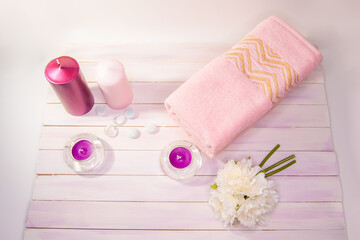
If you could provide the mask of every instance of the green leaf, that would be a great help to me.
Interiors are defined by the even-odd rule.
[[[212,189],[217,189],[218,187],[216,183],[210,186]]]
[[[237,162],[239,161],[234,161],[235,164],[239,163]]]
[[[266,178],[282,171],[294,164],[296,163],[296,160],[293,160],[293,161],[280,168],[277,169],[269,173],[265,174],[265,178]]]
[[[280,146],[280,144],[277,144],[268,154],[259,165],[262,169],[263,166],[266,162],[273,154]]]
[[[293,155],[291,155],[285,158],[280,161],[279,161],[265,169],[259,172],[263,172],[265,173],[280,165],[283,165],[281,164],[285,163],[290,160],[295,158],[295,157],[294,153]]]

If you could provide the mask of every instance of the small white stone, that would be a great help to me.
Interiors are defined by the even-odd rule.
[[[127,108],[125,111],[125,113],[124,113],[126,118],[130,119],[135,118],[136,114],[135,110],[131,108]]]
[[[126,121],[126,117],[122,114],[115,116],[114,120],[114,124],[118,126],[123,125]]]
[[[106,109],[105,105],[100,105],[96,106],[96,107],[95,111],[98,116],[104,116],[106,113]]]
[[[153,134],[157,133],[158,129],[158,128],[155,124],[151,123],[147,123],[145,126],[145,131],[148,133]]]
[[[127,136],[132,139],[135,139],[139,137],[140,135],[140,131],[138,129],[134,128],[130,128],[127,132]]]
[[[112,124],[110,124],[106,126],[104,130],[105,134],[109,137],[114,137],[118,134],[118,130],[117,127]]]

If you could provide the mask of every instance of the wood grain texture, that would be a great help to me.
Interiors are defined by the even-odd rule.
[[[159,163],[161,151],[113,151],[111,150],[106,152],[106,159],[100,167],[94,171],[80,174],[101,174],[105,175],[109,174],[126,175],[164,175]],[[297,175],[301,176],[326,175],[338,175],[338,170],[335,152],[283,152],[277,151],[265,166],[266,166],[295,153],[297,162],[294,167],[289,168],[285,171],[278,173],[278,175]],[[260,164],[261,160],[266,156],[267,152],[255,151],[250,152],[246,151],[223,151],[213,159],[209,159],[204,155],[202,168],[199,170],[198,175],[216,175],[218,170],[222,168],[227,160],[233,159],[240,160],[251,156],[255,165]],[[77,174],[64,163],[62,150],[40,150],[38,154],[38,160],[36,174]]]
[[[35,181],[35,185],[33,195],[33,200],[41,200],[108,201],[149,201],[202,202],[208,202],[210,187],[215,181],[215,176],[198,176],[186,182],[178,182],[166,176],[106,176],[74,175],[70,176],[64,175],[58,175],[56,176],[38,176]],[[276,184],[276,188],[280,195],[280,202],[320,202],[341,201],[341,193],[339,177],[280,177],[276,176],[271,178]]]
[[[287,239],[296,240],[312,239],[321,240],[342,240],[346,239],[346,234],[345,230],[288,230],[268,231],[264,230],[256,231],[187,231],[183,230],[179,231],[139,230],[98,230],[54,229],[27,229],[25,232],[25,240],[43,240],[47,239],[58,240],[78,240],[82,239],[91,240],[115,240],[130,239],[134,240],[155,239],[162,240],[177,239],[198,240],[200,239],[215,240],[223,239],[221,240],[252,240],[256,239],[267,240],[283,240]]]
[[[343,214],[341,190],[336,156],[333,150],[322,68],[318,67],[276,107],[253,127],[237,138],[222,152],[212,160],[204,156],[202,168],[192,180],[185,182],[177,182],[165,176],[159,164],[160,151],[172,140],[188,139],[185,133],[167,114],[163,105],[164,100],[185,81],[210,61],[230,48],[232,44],[219,44],[139,45],[105,46],[74,46],[63,53],[77,59],[94,96],[96,105],[88,114],[77,118],[67,114],[52,90],[50,89],[45,108],[33,196],[30,204],[24,239],[28,240],[99,239],[109,240],[120,239],[205,239],[295,239],[339,240],[346,239],[345,224]],[[295,153],[297,164],[273,177],[281,200],[272,214],[269,225],[248,229],[239,225],[226,228],[216,219],[207,204],[209,189],[218,171],[230,159],[239,160],[251,156],[255,164],[259,164],[264,157],[278,142],[282,146],[266,164],[268,165]],[[104,133],[104,126],[112,122],[115,116],[124,112],[107,108],[106,116],[100,117],[95,114],[95,107],[99,105],[105,105],[105,101],[96,83],[94,76],[96,62],[109,57],[123,61],[134,95],[132,106],[140,115],[120,127],[116,138],[108,138]],[[62,149],[67,140],[74,135],[83,132],[92,133],[101,138],[105,144],[106,154],[104,163],[95,171],[77,174],[67,167],[63,160]],[[158,134],[147,134],[142,127],[150,121],[160,126]],[[132,126],[142,131],[139,139],[129,139],[125,134]]]
[[[164,100],[174,91],[182,84],[180,83],[171,83],[167,82],[163,83],[147,83],[144,82],[140,83],[130,83],[134,96],[133,103],[147,103],[145,104],[154,103],[163,104]],[[326,99],[324,85],[320,84],[301,84],[288,94],[279,104],[326,104]],[[99,88],[97,83],[89,83],[89,86],[94,96],[96,103],[106,103]],[[47,103],[60,103],[60,102],[52,89],[49,88]]]
[[[144,131],[143,127],[137,127],[141,132],[141,136],[137,139],[131,139],[127,137],[127,132],[130,127],[122,127],[118,128],[118,135],[114,138],[107,137],[104,132],[104,127],[43,127],[39,147],[41,149],[63,149],[64,145],[71,136],[85,132],[94,134],[104,141],[106,149],[137,150],[161,150],[170,142],[181,139],[190,140],[180,127],[162,127],[157,134],[149,134]],[[303,150],[322,151],[332,151],[333,147],[331,137],[331,133],[329,128],[251,128],[244,133],[233,140],[226,150],[270,150],[274,147],[274,143],[280,143],[282,146],[282,150],[291,151]]]
[[[217,220],[209,207],[207,203],[173,203],[165,202],[161,203],[153,202],[82,202],[60,201],[31,201],[29,208],[29,213],[26,226],[34,228],[86,228],[109,229],[169,229],[218,230],[225,229],[222,223]],[[258,226],[252,229],[344,229],[345,225],[343,217],[342,207],[342,203],[279,203],[272,213],[270,223],[265,226]],[[248,228],[237,225],[227,228],[234,230],[244,230]]]
[[[266,116],[256,123],[254,127],[329,127],[329,117],[326,105],[279,105],[267,114]],[[53,125],[88,126],[105,126],[114,121],[114,117],[120,114],[124,114],[124,110],[114,110],[108,107],[104,104],[96,104],[90,112],[83,116],[73,116],[67,113],[61,104],[47,104],[44,110],[43,125]],[[124,125],[127,126],[143,126],[150,122],[156,123],[159,126],[179,126],[167,113],[165,107],[161,104],[133,104],[131,107],[140,115],[135,119],[127,121]],[[95,110],[98,105],[106,106],[107,111],[105,116],[101,117],[98,117]]]

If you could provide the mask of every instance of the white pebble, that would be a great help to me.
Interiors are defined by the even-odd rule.
[[[126,121],[126,117],[122,114],[115,116],[114,120],[114,124],[118,126],[123,125]]]
[[[104,130],[105,134],[109,137],[114,137],[118,134],[118,130],[117,127],[112,124],[110,124],[106,126]]]
[[[147,123],[145,126],[145,131],[148,133],[153,134],[157,133],[158,129],[158,128],[155,124],[151,123]]]
[[[130,119],[135,118],[136,114],[135,110],[131,108],[127,108],[125,111],[125,113],[124,113],[126,118]]]
[[[104,116],[106,113],[106,109],[105,105],[100,105],[96,106],[96,107],[95,111],[98,116]]]
[[[138,129],[134,128],[130,128],[127,132],[127,136],[132,139],[135,139],[139,137],[140,135],[140,131]]]

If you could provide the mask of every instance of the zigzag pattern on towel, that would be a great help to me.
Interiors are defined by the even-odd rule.
[[[251,35],[249,35],[223,55],[227,58],[253,82],[261,87],[261,88],[274,104],[275,104],[286,95],[288,91],[297,85],[299,81],[299,75],[283,58],[261,40]]]

